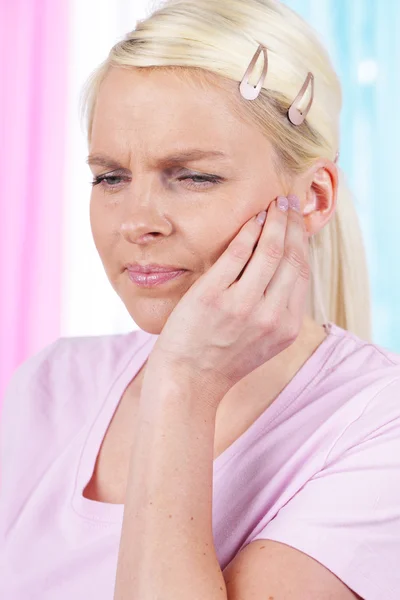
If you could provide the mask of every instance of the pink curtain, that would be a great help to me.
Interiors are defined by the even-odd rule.
[[[63,171],[66,130],[67,64],[68,40],[68,0],[0,0],[0,138],[0,175],[0,369],[0,406],[6,385],[17,365],[60,336],[60,318],[62,251],[61,221],[63,205]]]

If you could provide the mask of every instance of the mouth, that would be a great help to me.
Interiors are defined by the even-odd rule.
[[[180,276],[189,271],[185,270],[181,270],[164,272],[141,273],[133,271],[128,269],[128,275],[130,280],[139,287],[146,288],[150,288],[164,284],[165,284],[180,277]]]

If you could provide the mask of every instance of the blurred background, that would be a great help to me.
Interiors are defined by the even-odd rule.
[[[85,132],[80,120],[79,103],[82,87],[89,74],[107,56],[109,49],[151,11],[152,3],[147,0],[0,0],[0,162],[1,168],[0,207],[0,399],[14,368],[60,336],[78,336],[128,332],[137,327],[107,280],[92,239],[89,220],[89,207],[91,172],[85,162],[88,151]],[[397,105],[400,99],[400,2],[396,0],[286,0],[286,4],[296,10],[314,26],[328,49],[343,86],[344,105],[341,124],[341,143],[339,164],[344,171],[354,193],[365,241],[371,281],[374,343],[400,353],[400,280],[399,205],[397,187],[400,123]]]

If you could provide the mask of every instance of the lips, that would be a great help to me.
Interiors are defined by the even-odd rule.
[[[165,272],[141,273],[128,270],[129,279],[138,286],[147,288],[156,286],[165,283],[182,275],[187,272],[186,270],[172,271]]]
[[[186,270],[178,266],[167,266],[152,264],[142,266],[137,264],[129,264],[125,266],[129,272],[136,273],[150,274],[155,273],[168,273]]]

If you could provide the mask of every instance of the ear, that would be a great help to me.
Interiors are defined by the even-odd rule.
[[[330,220],[333,216],[337,205],[338,177],[338,170],[336,164],[328,159],[321,158],[316,161],[310,169],[296,181],[297,194],[301,202],[301,210],[304,217],[305,225],[309,236],[312,236],[319,232]]]

